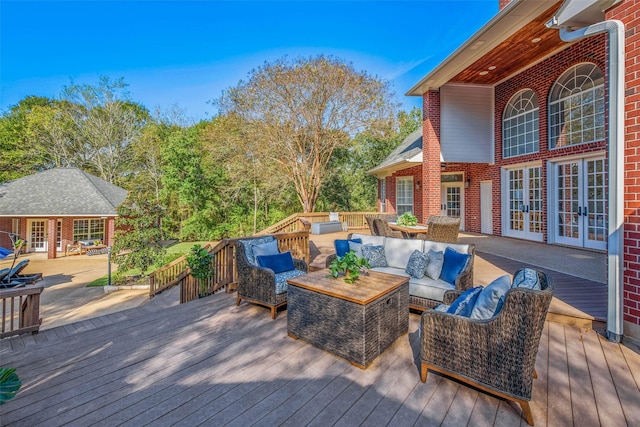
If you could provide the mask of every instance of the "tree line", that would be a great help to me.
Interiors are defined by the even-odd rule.
[[[123,78],[115,79],[103,76],[96,85],[72,84],[64,87],[57,99],[29,95],[0,115],[0,183],[54,167],[77,167],[130,191],[126,209],[144,206],[161,218],[161,237],[188,240],[211,240],[252,234],[296,212],[376,210],[376,178],[366,175],[366,171],[377,165],[410,133],[420,126],[421,116],[418,108],[408,112],[398,110],[389,83],[335,57],[317,56],[312,58],[283,59],[268,63],[249,72],[247,77],[212,101],[219,111],[213,119],[192,123],[178,107],[153,111],[132,99]]]

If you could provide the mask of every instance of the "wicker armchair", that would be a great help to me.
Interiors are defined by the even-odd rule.
[[[476,320],[431,310],[423,312],[421,320],[421,380],[425,383],[428,370],[439,372],[499,397],[514,401],[521,406],[525,419],[530,425],[534,425],[533,415],[529,406],[533,386],[534,366],[542,330],[554,288],[551,278],[541,271],[537,271],[543,290],[538,291],[522,288],[513,288],[507,291],[504,304],[499,314],[488,320]],[[446,292],[443,301],[450,305],[461,292],[456,290]]]
[[[248,259],[247,254],[252,249],[246,247],[246,243],[253,240],[261,242],[270,238],[273,240],[273,236],[259,236],[261,237],[249,238],[235,241],[235,255],[238,278],[236,306],[239,306],[242,300],[270,308],[272,320],[276,318],[278,308],[286,305],[287,301],[287,292],[276,294],[276,274],[270,269],[253,265]],[[294,259],[295,268],[306,273],[308,269],[306,262],[304,260]]]
[[[417,238],[434,241],[452,243],[457,243],[458,241],[459,227],[460,229],[461,218],[445,217],[439,216],[441,217],[429,217],[427,224],[427,233],[419,234]]]
[[[370,233],[373,236],[379,235],[374,220],[376,219],[374,216],[370,215],[365,215],[365,219],[369,227]]]
[[[400,231],[392,230],[389,226],[388,221],[383,219],[374,219],[374,225],[377,229],[379,233],[378,235],[389,237],[402,238],[404,237]]]

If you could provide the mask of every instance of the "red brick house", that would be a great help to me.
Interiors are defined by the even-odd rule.
[[[464,230],[608,252],[608,302],[607,335],[617,341],[624,335],[640,338],[640,110],[640,0],[569,0],[563,1],[501,0],[499,13],[406,93],[423,99],[422,164],[407,164],[407,168],[372,171],[379,177],[380,211],[412,210],[420,220],[434,214],[461,216]]]
[[[126,199],[127,191],[110,183],[76,168],[55,168],[0,184],[0,231],[17,234],[26,241],[26,251],[31,252],[47,252],[49,258],[56,258],[60,252],[64,252],[66,246],[81,240],[100,240],[103,244],[112,245],[115,228],[116,208]],[[11,241],[5,233],[0,233],[0,247],[11,248]]]

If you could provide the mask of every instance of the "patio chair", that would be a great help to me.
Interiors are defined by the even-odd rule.
[[[384,236],[388,237],[403,238],[402,232],[394,230],[390,228],[387,220],[382,219],[374,219],[374,223],[379,233],[378,235]]]
[[[421,333],[421,381],[426,382],[428,370],[435,371],[494,395],[520,404],[525,418],[530,425],[535,425],[529,404],[533,387],[534,367],[541,334],[554,288],[551,278],[541,271],[535,270],[542,290],[535,290],[519,287],[510,289],[506,292],[502,309],[490,319],[478,320],[429,309],[422,314],[420,327]],[[444,304],[451,304],[463,291],[446,291],[444,298]]]
[[[239,306],[242,300],[270,308],[272,320],[276,318],[278,308],[287,305],[287,285],[286,280],[305,273],[309,270],[304,260],[293,259],[295,270],[275,273],[271,268],[259,267],[253,247],[275,241],[272,235],[242,239],[235,242],[235,255],[238,280],[236,306]]]
[[[42,278],[42,273],[24,274],[20,274],[27,266],[29,262],[29,258],[21,261],[12,268],[10,270],[4,277],[0,279],[0,286],[5,287],[14,287],[18,285],[22,285],[34,283]]]
[[[429,217],[427,224],[427,233],[418,235],[419,238],[426,240],[450,243],[457,243],[458,241],[459,227],[460,229],[461,218],[447,217],[439,216],[441,217]]]
[[[365,215],[365,219],[369,227],[370,233],[373,236],[379,235],[374,220],[377,219],[373,216],[369,215]]]

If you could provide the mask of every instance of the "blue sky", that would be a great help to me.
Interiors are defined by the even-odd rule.
[[[96,84],[101,74],[115,79],[123,76],[134,99],[152,110],[157,107],[167,108],[176,103],[194,120],[210,118],[216,111],[207,101],[219,97],[224,89],[234,86],[254,68],[287,55],[292,58],[313,56],[319,54],[333,55],[352,63],[358,69],[391,81],[398,100],[405,109],[420,105],[420,98],[403,96],[406,91],[498,12],[498,0],[366,1],[291,1],[283,2],[261,1],[135,1],[99,1],[43,2],[1,0],[0,5],[0,110],[4,112],[29,94],[57,98],[63,87],[72,81],[79,84]]]

